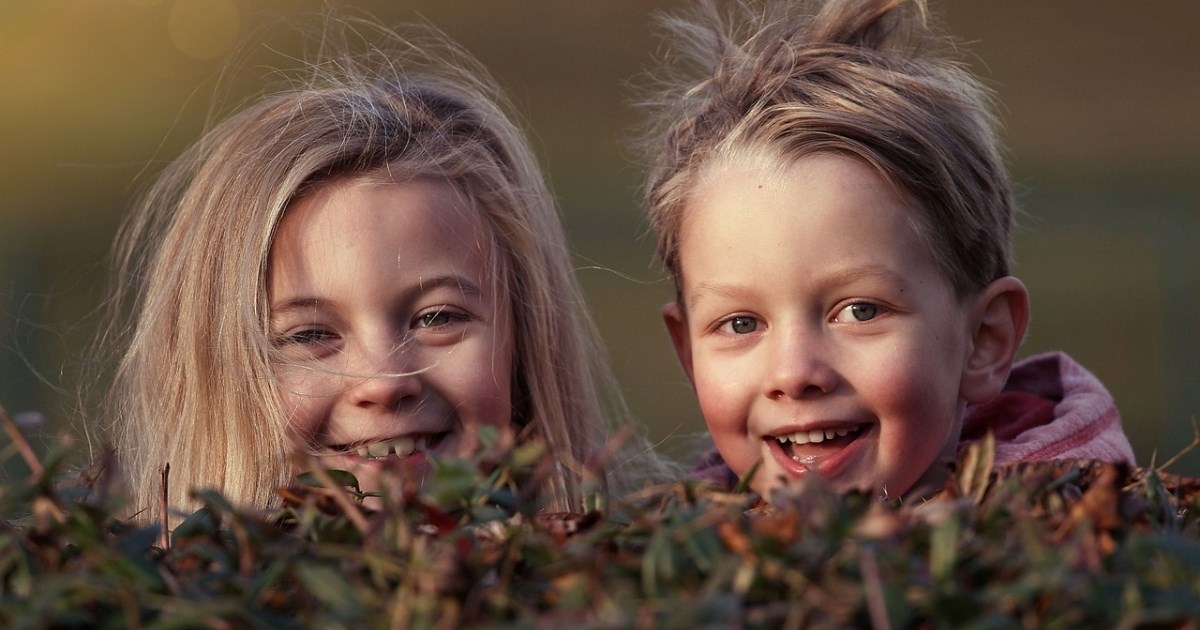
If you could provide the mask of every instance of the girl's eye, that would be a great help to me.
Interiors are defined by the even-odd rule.
[[[317,326],[294,329],[290,331],[278,334],[273,340],[274,345],[288,361],[302,361],[325,358],[339,351],[340,335],[333,329]]]
[[[838,312],[835,320],[841,322],[865,322],[875,319],[883,310],[881,306],[867,302],[856,302],[846,306]]]
[[[324,344],[336,340],[337,334],[329,329],[321,328],[306,328],[283,334],[277,338],[277,345],[301,345]]]
[[[759,321],[754,318],[747,316],[736,316],[729,319],[722,323],[722,327],[737,335],[743,335],[751,333],[757,330]]]
[[[447,307],[438,307],[418,315],[415,323],[415,327],[420,328],[437,328],[449,325],[456,322],[464,322],[469,320],[470,316],[463,312],[451,309]]]

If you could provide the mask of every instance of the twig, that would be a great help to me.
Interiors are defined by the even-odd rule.
[[[1159,472],[1165,470],[1174,464],[1180,459],[1194,449],[1200,447],[1200,426],[1198,426],[1196,417],[1192,416],[1191,421],[1194,434],[1193,441],[1161,465],[1156,468]]]
[[[310,470],[329,492],[329,496],[335,501],[358,531],[365,536],[369,533],[370,526],[366,518],[354,503],[348,498],[346,490],[334,480],[322,466],[316,466]]]
[[[879,568],[874,554],[869,548],[863,547],[860,551],[860,566],[863,576],[866,603],[872,627],[877,630],[891,630],[890,621],[888,617]]]
[[[168,461],[160,471],[160,507],[159,518],[160,522],[159,543],[160,548],[167,552],[170,546],[170,539],[168,526],[169,494],[168,485],[170,466]]]
[[[0,405],[0,420],[18,452],[32,472],[35,478],[39,478],[43,475],[44,469],[36,454],[26,438],[14,421],[9,417],[2,405]]]

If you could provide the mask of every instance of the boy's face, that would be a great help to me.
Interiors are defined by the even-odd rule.
[[[681,360],[694,385],[702,412],[719,451],[734,472],[743,477],[757,460],[763,461],[750,486],[764,497],[781,481],[818,473],[840,489],[863,488],[896,497],[941,472],[935,463],[953,456],[959,438],[962,403],[960,384],[972,346],[968,317],[916,231],[912,211],[867,163],[841,155],[815,154],[781,167],[766,159],[734,158],[711,168],[686,209],[680,235],[681,304],[669,304],[663,313]]]

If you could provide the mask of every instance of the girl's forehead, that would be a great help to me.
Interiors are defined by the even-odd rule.
[[[284,260],[312,259],[320,255],[334,261],[371,247],[381,251],[394,249],[397,263],[408,256],[408,252],[444,249],[481,259],[490,269],[495,259],[493,232],[477,204],[445,181],[429,178],[393,183],[359,177],[337,179],[315,187],[288,205],[281,218],[270,247],[268,265],[272,268]],[[393,273],[404,273],[407,269],[397,266]]]

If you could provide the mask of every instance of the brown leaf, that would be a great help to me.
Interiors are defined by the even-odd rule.
[[[800,529],[801,519],[798,510],[792,509],[778,510],[772,513],[751,520],[751,529],[755,535],[769,538],[785,545],[795,540]]]
[[[888,508],[881,503],[874,503],[857,523],[853,530],[854,535],[859,538],[875,540],[891,539],[897,537],[904,529],[903,521],[895,511]]]
[[[751,542],[749,538],[736,521],[727,521],[718,522],[717,530],[718,535],[724,543],[730,550],[739,555],[746,555],[751,553]]]
[[[1119,511],[1120,499],[1120,489],[1118,485],[1123,475],[1117,465],[1106,462],[1101,468],[1097,477],[1086,490],[1081,499],[1072,505],[1068,514],[1055,533],[1055,538],[1060,541],[1081,524],[1086,522],[1090,523],[1098,535],[1121,526],[1122,522]],[[1107,544],[1100,540],[1100,551],[1109,554],[1115,547],[1110,537]]]

